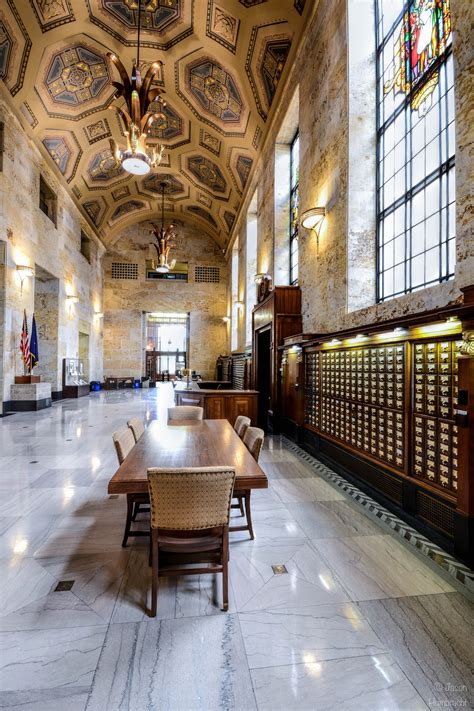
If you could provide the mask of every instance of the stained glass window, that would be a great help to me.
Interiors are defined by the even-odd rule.
[[[291,144],[290,153],[290,284],[295,286],[298,282],[298,213],[299,191],[299,136],[297,132]]]
[[[453,65],[449,0],[376,0],[377,82],[377,250],[378,300],[382,301],[450,279],[455,275],[455,142]]]

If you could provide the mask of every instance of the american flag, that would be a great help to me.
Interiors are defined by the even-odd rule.
[[[20,348],[21,356],[22,360],[26,366],[30,369],[30,354],[28,332],[27,323],[26,310],[24,310],[24,316],[22,329],[20,343]]]

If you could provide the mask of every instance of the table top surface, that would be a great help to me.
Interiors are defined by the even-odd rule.
[[[227,420],[212,419],[197,421],[171,421],[167,423],[155,420],[151,422],[143,435],[109,482],[108,494],[142,493],[147,491],[147,467],[193,467],[224,466],[236,468],[235,489],[267,488],[268,482],[267,477]]]

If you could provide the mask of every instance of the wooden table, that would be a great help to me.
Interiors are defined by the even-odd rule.
[[[220,419],[198,421],[174,421],[169,423],[153,421],[109,482],[108,494],[120,494],[143,493],[148,492],[147,477],[147,467],[189,467],[228,466],[236,469],[235,490],[248,490],[269,487],[266,475],[251,455],[228,421]]]

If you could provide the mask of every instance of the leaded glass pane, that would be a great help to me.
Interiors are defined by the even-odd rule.
[[[455,148],[453,59],[451,48],[450,0],[376,0],[377,57],[377,124],[378,146],[377,195],[378,231],[378,299],[383,300],[453,277],[455,264],[454,173],[454,154]],[[441,213],[446,204],[452,207]]]
[[[297,132],[292,142],[290,150],[290,284],[294,285],[298,283],[298,240],[299,212],[298,208],[299,202],[299,136]]]

